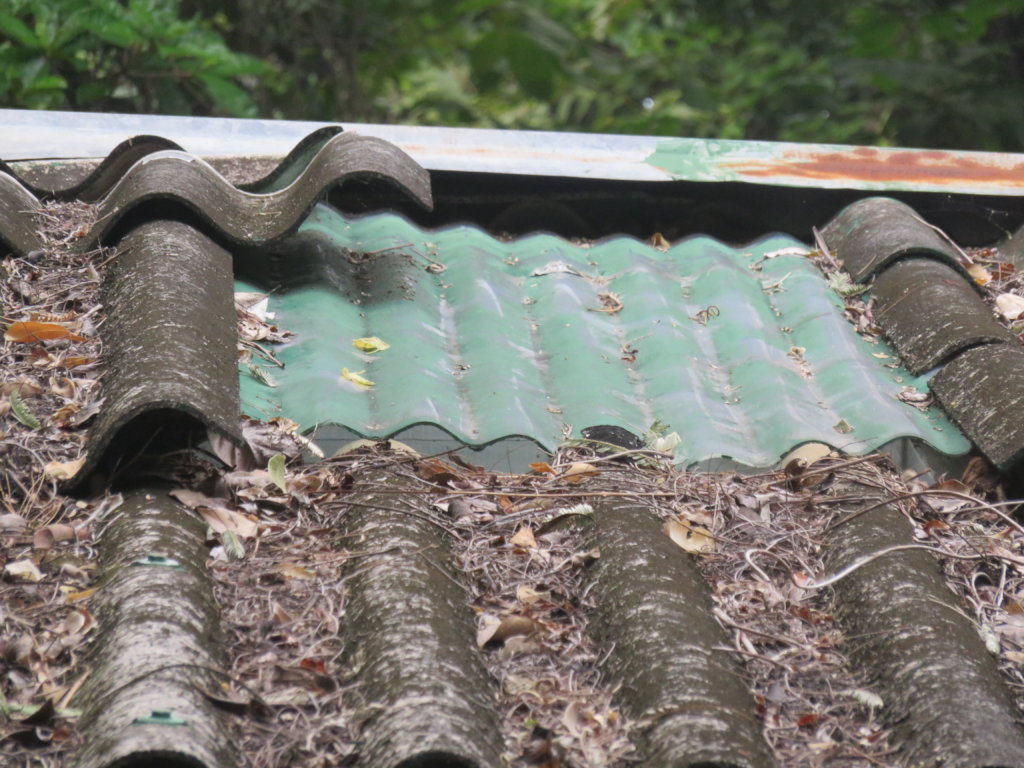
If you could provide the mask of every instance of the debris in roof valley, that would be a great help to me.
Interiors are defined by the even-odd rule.
[[[307,138],[264,179],[238,187],[167,139],[126,141],[89,177],[59,184],[0,174],[0,236],[5,257],[0,539],[0,761],[5,766],[316,768],[525,768],[925,766],[1024,768],[1024,529],[1006,492],[1022,457],[1020,369],[1024,277],[995,249],[963,250],[894,199],[869,198],[837,215],[810,246],[766,240],[745,250],[706,240],[691,244],[542,241],[561,256],[514,253],[534,238],[504,243],[471,226],[436,234],[453,252],[393,248],[425,233],[390,213],[350,220],[318,200],[339,184],[390,182],[426,206],[430,179],[403,153],[379,140],[327,129]],[[514,399],[522,422],[542,424],[549,458],[510,473],[474,465],[455,450],[427,456],[394,439],[356,440],[327,458],[288,410],[266,421],[240,415],[247,394],[283,391],[295,402],[347,398],[345,427],[402,422],[409,400],[435,425],[470,424],[464,409]],[[544,362],[561,328],[508,330],[508,347],[523,347],[522,379],[561,395],[544,417],[493,370],[493,393],[460,399],[474,384],[451,324],[460,312],[556,300],[581,315],[527,315],[581,325],[587,346],[617,340],[606,367],[625,384],[606,398],[570,403],[563,378],[588,386],[565,362]],[[752,440],[785,420],[727,400],[728,375],[703,383],[682,374],[697,353],[724,368],[770,357],[780,374],[761,378],[763,388],[812,385],[830,404],[752,452],[760,471],[698,472],[679,459],[733,456],[738,437],[711,422],[733,408]],[[892,436],[932,434],[934,447],[956,452],[968,446],[932,400],[937,400],[978,449],[955,478],[900,469],[872,443],[851,455],[836,449],[842,435],[878,421],[862,403],[881,403],[900,422]],[[656,282],[698,292],[699,275],[679,283],[688,247],[710,268],[714,301],[658,298],[681,322],[646,345],[628,323],[648,323],[641,297],[663,296]],[[412,345],[444,351],[449,376],[418,400],[408,362],[383,364]],[[640,424],[691,382],[704,404],[689,421]],[[342,320],[306,327],[291,288],[324,281],[319,300]],[[416,306],[418,326],[378,332],[375,299]],[[344,352],[325,378],[302,355],[317,354],[319,335]],[[804,306],[799,344],[783,344],[785,315]],[[763,314],[756,339],[718,329]],[[479,269],[460,266],[459,238],[472,244]],[[825,327],[844,357],[829,373]],[[514,433],[504,414],[492,438]],[[843,385],[855,368],[861,393]],[[495,303],[473,303],[497,287]]]

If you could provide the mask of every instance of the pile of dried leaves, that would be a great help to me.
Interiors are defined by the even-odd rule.
[[[584,544],[591,501],[614,494],[656,509],[682,556],[696,559],[709,584],[717,617],[732,638],[732,650],[742,661],[767,740],[782,766],[891,765],[894,747],[877,715],[883,703],[845,656],[845,638],[835,619],[832,589],[813,587],[825,577],[821,549],[836,512],[823,495],[831,482],[853,471],[885,489],[914,523],[918,540],[934,547],[952,589],[964,597],[1019,703],[1024,709],[1024,529],[982,463],[972,463],[963,477],[926,485],[914,478],[902,479],[879,457],[851,460],[819,452],[794,458],[783,470],[751,476],[683,472],[648,455],[636,464],[624,464],[571,445],[527,475],[494,474],[452,456],[422,458],[385,441],[303,465],[291,424],[246,422],[246,436],[261,458],[258,468],[219,474],[209,487],[182,489],[178,497],[208,524],[210,560],[227,639],[237,743],[243,764],[254,767],[356,765],[362,724],[370,714],[354,706],[349,675],[339,661],[345,634],[346,588],[342,566],[357,556],[338,533],[354,480],[385,466],[415,485],[407,506],[447,530],[478,626],[477,642],[491,672],[503,720],[506,757],[513,766],[596,768],[628,765],[639,757],[636,728],[617,708],[586,627],[590,608],[582,575],[599,552]],[[88,226],[89,207],[65,204],[44,210],[48,246],[39,254],[3,260],[5,323],[0,407],[3,509],[0,513],[0,758],[5,765],[66,766],[79,738],[73,699],[88,674],[81,661],[96,622],[88,607],[96,588],[93,534],[119,503],[117,495],[77,502],[58,494],[57,481],[72,471],[83,447],[83,426],[98,407],[99,281],[108,253],[76,254],[70,247]],[[277,364],[269,345],[287,333],[271,326],[257,299],[238,308],[244,360],[265,373]],[[986,287],[994,306],[1015,331],[1024,278],[993,253],[975,252],[971,258],[991,275]],[[821,250],[811,255],[847,300],[847,314],[862,333],[878,335],[860,287],[843,284],[832,257]],[[942,552],[974,558],[942,558]]]

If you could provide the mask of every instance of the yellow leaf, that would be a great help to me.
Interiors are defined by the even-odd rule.
[[[678,546],[685,551],[692,553],[701,553],[714,551],[714,540],[710,531],[700,526],[690,524],[684,521],[676,520],[669,520],[663,527],[663,532]]]
[[[78,472],[86,460],[85,454],[79,459],[67,462],[62,462],[52,461],[45,466],[44,471],[44,475],[50,478],[58,480],[68,480]]]
[[[599,471],[597,467],[591,464],[583,462],[574,462],[563,471],[560,476],[564,478],[568,478],[581,475],[589,477],[598,475]]]
[[[375,386],[375,382],[369,380],[361,375],[364,371],[354,372],[349,371],[347,368],[342,368],[342,378],[364,387],[371,387]]]
[[[378,337],[365,337],[353,340],[353,346],[360,351],[371,354],[389,349],[391,346]]]
[[[97,592],[98,588],[88,588],[83,590],[71,592],[66,595],[67,602],[72,603],[87,599]]]
[[[18,343],[29,343],[57,339],[70,339],[74,341],[81,341],[85,339],[73,333],[66,327],[60,324],[31,321],[13,322],[8,328],[4,336],[6,341]]]
[[[967,266],[967,272],[976,283],[983,286],[990,282],[992,278],[992,276],[988,269],[978,263],[974,263]]]

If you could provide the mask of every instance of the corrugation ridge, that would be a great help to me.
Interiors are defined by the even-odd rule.
[[[792,238],[764,237],[745,253],[707,237],[690,238],[665,253],[630,238],[585,248],[545,234],[506,243],[470,226],[423,231],[395,213],[349,220],[321,204],[289,244],[306,243],[286,256],[293,282],[327,274],[336,286],[352,261],[380,262],[387,275],[406,274],[415,302],[438,302],[442,293],[458,312],[467,300],[475,308],[469,328],[457,317],[465,389],[476,405],[480,435],[458,429],[462,405],[437,399],[430,414],[415,406],[429,394],[419,391],[420,370],[438,371],[452,367],[435,340],[379,354],[367,368],[381,374],[374,394],[387,417],[372,426],[349,395],[331,398],[328,387],[318,399],[329,405],[315,414],[308,403],[294,404],[307,418],[294,417],[307,429],[313,422],[342,424],[381,437],[409,424],[435,421],[466,443],[481,444],[519,433],[550,447],[559,443],[562,425],[615,424],[638,432],[648,428],[652,415],[681,433],[687,463],[726,455],[748,465],[770,465],[794,444],[811,440],[866,450],[901,436],[918,437],[949,453],[967,450],[967,443],[939,414],[924,414],[898,401],[899,384],[857,339],[814,266],[804,258],[766,256],[795,245]],[[288,367],[275,394],[289,402],[296,349],[309,348],[300,358],[336,376],[347,357],[319,341],[298,294],[271,299],[287,326],[301,333],[281,354]],[[540,367],[536,380],[545,393],[518,393],[534,416],[512,425],[513,409],[500,404],[499,374],[506,373],[509,389],[526,352],[508,344],[479,342],[517,337]],[[619,324],[631,339],[659,320],[672,327],[655,339],[638,340],[637,373],[645,380],[642,394],[621,361]],[[421,325],[403,319],[405,303],[397,300],[368,318],[367,333],[406,336]],[[807,355],[822,383],[801,379],[801,364],[787,356],[791,343],[815,348]],[[603,317],[599,293],[621,291],[625,305],[618,316]],[[716,301],[724,313],[701,326],[693,318]],[[741,400],[724,412],[713,403],[735,399],[729,383],[744,383]],[[680,296],[675,300],[672,285],[649,285],[668,273],[679,276]],[[654,310],[647,299],[665,291],[670,311]],[[674,378],[676,387],[700,392],[688,399],[673,389],[651,383]],[[454,394],[448,374],[431,374],[430,391],[443,384]],[[405,385],[404,394],[381,397],[392,379]],[[812,330],[822,324],[845,340],[841,344]],[[349,316],[345,296],[335,296],[337,318]],[[480,292],[501,285],[499,307]],[[815,321],[804,310],[809,290],[815,306]],[[782,294],[762,296],[776,283],[784,285]],[[853,372],[848,376],[836,374],[835,360]],[[791,340],[784,326],[802,324]],[[319,324],[332,303],[316,309]],[[684,283],[696,288],[689,299],[682,294]],[[851,406],[850,398],[868,403],[867,409]],[[846,384],[851,375],[861,386],[855,391]],[[773,383],[770,387],[760,375],[764,367]],[[751,340],[751,326],[766,329]],[[636,281],[644,269],[653,276]]]
[[[442,532],[430,519],[400,512],[401,493],[415,491],[409,480],[382,469],[359,478],[358,484],[346,500],[349,506],[342,518],[345,538],[367,556],[350,561],[345,576],[351,590],[346,602],[346,643],[342,658],[358,682],[351,690],[374,715],[366,721],[360,748],[360,764],[370,768],[489,768],[503,764],[495,691],[474,641],[474,624],[466,589],[450,566],[451,554]]]
[[[8,246],[18,257],[23,257],[29,253],[42,247],[42,240],[36,228],[33,214],[37,213],[41,208],[39,200],[14,177],[5,173],[0,173],[0,240]]]
[[[197,216],[214,236],[238,246],[259,247],[281,239],[296,229],[318,200],[332,189],[350,180],[361,178],[383,179],[393,184],[425,207],[431,207],[432,199],[428,173],[397,147],[376,138],[342,134],[328,141],[290,185],[282,189],[261,194],[248,193],[238,189],[200,158],[182,152],[164,151],[146,156],[132,167],[97,205],[98,222],[82,243],[83,248],[90,249],[105,241],[108,235],[123,229],[123,220],[145,203],[155,202],[176,206]]]
[[[985,344],[964,351],[930,380],[930,388],[938,401],[966,435],[995,466],[1011,477],[1024,468],[1024,349],[1018,344]]]
[[[589,545],[600,549],[600,556],[589,567],[588,599],[595,605],[590,625],[601,650],[602,673],[616,689],[617,702],[638,725],[638,738],[644,753],[638,764],[646,768],[767,768],[774,764],[756,719],[753,697],[744,682],[741,667],[728,652],[728,636],[714,618],[708,589],[689,555],[683,553],[662,533],[660,522],[650,509],[632,502],[596,500]]]
[[[85,464],[67,484],[67,491],[79,490],[96,470],[110,472],[164,446],[175,448],[199,443],[204,435],[203,426],[241,443],[232,266],[230,254],[188,225],[168,220],[142,224],[125,237],[106,277],[103,292],[108,315],[103,334],[105,369],[102,392],[105,403],[90,429]]]

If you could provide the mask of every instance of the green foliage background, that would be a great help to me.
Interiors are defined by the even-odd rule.
[[[871,0],[831,3],[802,0],[496,0],[9,0],[0,14],[0,101],[8,107],[190,114],[539,129],[1024,151],[1024,0]]]

